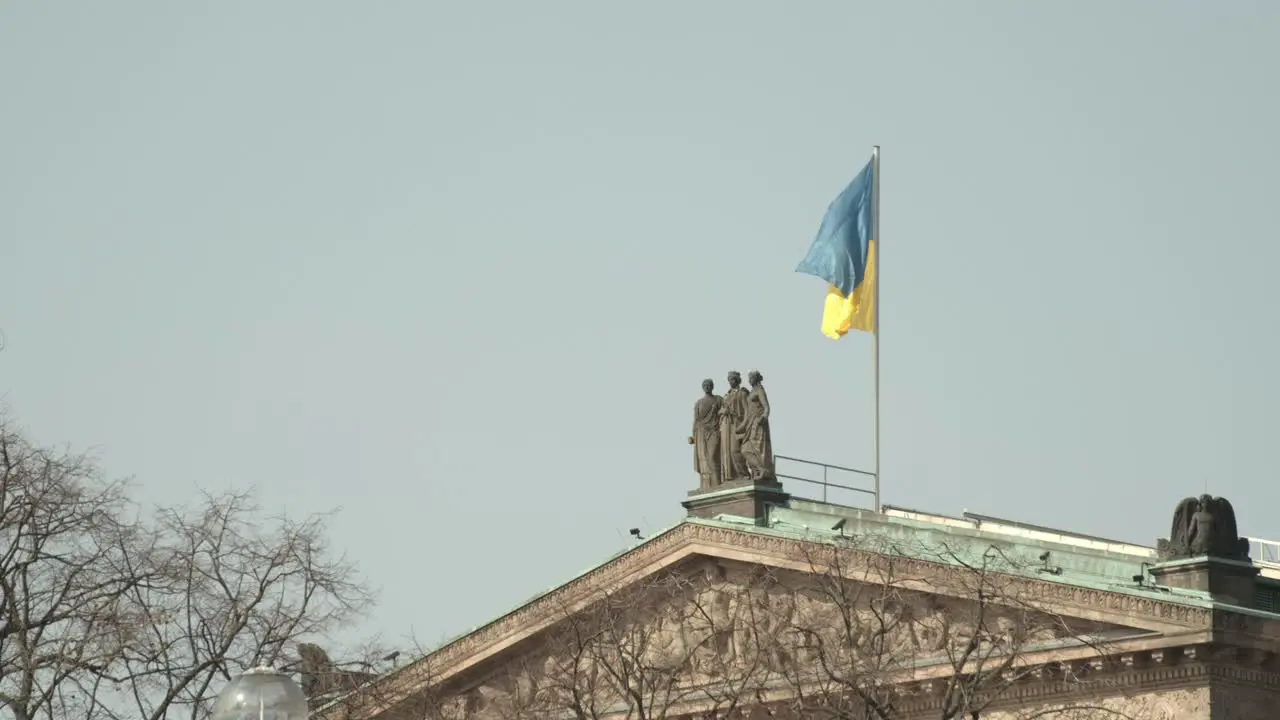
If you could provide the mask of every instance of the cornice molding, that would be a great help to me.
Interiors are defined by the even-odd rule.
[[[1022,680],[1004,690],[986,707],[987,711],[1093,705],[1110,698],[1130,698],[1140,701],[1151,694],[1183,690],[1246,688],[1251,691],[1273,692],[1280,700],[1280,665],[1272,653],[1262,661],[1256,653],[1202,643],[1180,647],[1171,647],[1150,651],[1127,652],[1101,657],[1049,661],[1018,670],[1025,674]],[[937,717],[943,703],[947,678],[911,680],[895,684],[903,693],[894,704],[901,717]],[[792,706],[796,692],[789,684],[783,683],[757,694],[754,701],[767,706]],[[689,701],[668,708],[667,717],[698,717],[712,710],[705,702]],[[804,692],[813,704],[820,704],[825,696],[821,688],[826,683],[816,682]],[[627,717],[626,708],[605,717]]]
[[[1146,693],[1227,685],[1280,694],[1280,673],[1274,653],[1267,655],[1259,666],[1259,656],[1247,651],[1210,645],[1194,645],[1142,653],[1129,653],[1067,664],[1076,679],[1063,679],[1061,664],[1048,664],[1037,668],[1032,674],[1033,679],[1007,689],[990,705],[991,709],[1022,707],[1045,707],[1059,704],[1086,703],[1094,699],[1112,696],[1133,696]],[[941,707],[941,680],[915,683],[914,694],[919,698],[903,705],[904,714],[911,715],[937,710]]]

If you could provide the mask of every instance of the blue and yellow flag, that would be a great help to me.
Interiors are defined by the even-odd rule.
[[[875,230],[875,162],[874,157],[830,205],[807,255],[795,270],[827,280],[829,286],[822,322],[822,333],[834,339],[839,339],[852,330],[876,333],[876,247],[878,238],[873,237]]]

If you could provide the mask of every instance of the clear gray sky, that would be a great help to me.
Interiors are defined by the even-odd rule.
[[[819,334],[823,282],[794,273],[829,203],[879,143],[883,146],[883,463],[886,502],[944,512],[975,511],[1149,543],[1166,532],[1177,500],[1208,488],[1235,501],[1244,533],[1279,537],[1276,457],[1280,348],[1274,328],[1280,109],[1280,2],[1258,1],[610,2],[147,2],[5,2],[0,26],[0,398],[40,441],[96,448],[110,473],[135,476],[144,501],[184,501],[198,489],[256,485],[268,507],[301,514],[340,507],[333,540],[358,560],[384,597],[370,629],[431,640],[478,624],[627,546],[627,527],[655,530],[681,518],[679,502],[696,483],[686,438],[701,379],[759,367],[771,392],[776,452],[862,468],[871,464],[872,342],[862,334],[835,343]]]

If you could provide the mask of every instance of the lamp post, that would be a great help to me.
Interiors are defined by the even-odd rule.
[[[249,670],[234,679],[223,688],[216,699],[211,720],[306,720],[308,713],[306,698],[301,688],[287,675],[267,666],[259,666]]]

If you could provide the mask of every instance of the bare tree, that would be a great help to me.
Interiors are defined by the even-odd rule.
[[[920,715],[919,700],[928,696],[931,716],[944,720],[980,718],[999,707],[1003,718],[1133,718],[1119,707],[1093,702],[1071,703],[1025,712],[1000,705],[1020,683],[1051,681],[1085,685],[1070,665],[1046,665],[1029,662],[1031,653],[1075,645],[1101,654],[1105,649],[1103,625],[1073,620],[1047,610],[1028,588],[1026,562],[996,545],[951,546],[863,537],[856,541],[812,545],[807,572],[790,574],[778,585],[789,589],[791,597],[775,605],[792,659],[780,666],[787,685],[785,706],[800,716],[848,720],[892,720]]]
[[[575,720],[700,718],[813,717],[835,720],[896,720],[903,718],[1034,720],[1135,720],[1148,715],[1134,703],[1094,681],[1075,664],[1047,661],[1053,652],[1075,648],[1081,657],[1097,659],[1108,653],[1108,627],[1052,613],[1035,594],[1027,563],[996,545],[928,546],[920,542],[863,537],[856,541],[812,542],[798,566],[779,571],[743,562],[697,559],[628,587],[597,590],[593,596],[560,600],[549,628],[456,675],[442,675],[432,652],[419,661],[416,692],[383,699],[376,681],[349,698],[342,714],[325,714],[325,718],[402,720],[529,719],[571,718]],[[1019,708],[1011,696],[1021,684],[1046,682],[1072,693],[1051,707]]]
[[[342,628],[370,606],[372,598],[349,560],[330,551],[323,516],[296,521],[284,517],[264,519],[248,493],[207,496],[194,509],[161,509],[155,522],[159,546],[154,552],[158,572],[166,579],[162,585],[135,586],[129,596],[128,641],[123,644],[118,676],[132,705],[124,716],[155,720],[180,717],[203,718],[220,683],[242,670],[261,664],[279,665],[288,647],[305,638],[323,637]]]
[[[94,701],[84,693],[109,673],[120,653],[118,632],[129,594],[156,581],[149,567],[150,543],[134,518],[123,482],[106,480],[85,455],[50,450],[35,446],[0,416],[0,709],[15,719],[92,717]]]
[[[325,637],[349,625],[371,605],[372,595],[349,560],[329,548],[324,516],[303,518],[265,517],[247,492],[204,496],[192,507],[161,508],[144,516],[129,498],[126,483],[106,480],[85,456],[51,452],[35,446],[8,425],[0,425],[0,604],[0,709],[16,720],[204,719],[221,684],[242,670],[260,664],[289,665],[299,641]]]
[[[662,720],[694,713],[710,717],[728,717],[756,699],[772,674],[773,643],[765,603],[773,577],[750,566],[725,567],[717,563],[696,562],[615,591],[604,589],[555,608],[551,627],[508,651],[492,665],[445,677],[429,652],[405,671],[415,673],[416,689],[412,697],[397,695],[375,682],[353,693],[323,717],[449,720],[478,717],[506,720],[545,718]]]
[[[373,645],[365,649],[365,656],[371,659],[370,666],[380,666],[388,662],[397,662],[401,654],[415,659],[406,666],[392,667],[368,681],[349,684],[345,691],[314,699],[311,707],[312,717],[336,720],[376,717],[391,720],[465,720],[468,716],[468,705],[475,703],[476,698],[464,692],[475,685],[461,686],[445,677],[437,666],[437,657],[412,636],[400,644],[411,649],[405,652],[386,653],[382,645]],[[504,681],[515,673],[504,667],[500,677]],[[413,687],[407,691],[397,686],[409,678]]]
[[[730,717],[742,706],[753,702],[772,676],[774,651],[766,605],[774,577],[757,567],[725,565],[714,562],[693,562],[617,592],[601,592],[581,609],[563,608],[558,622],[548,635],[530,684],[542,689],[543,712],[560,717],[570,715],[579,720],[595,720],[606,716],[653,720],[696,714],[709,717]]]

